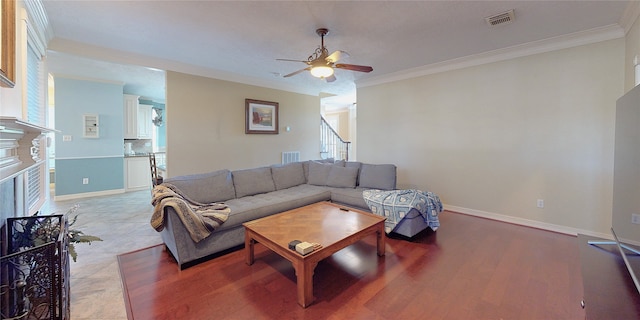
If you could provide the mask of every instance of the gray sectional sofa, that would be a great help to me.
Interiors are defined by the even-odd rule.
[[[162,239],[180,267],[185,268],[218,253],[244,244],[244,230],[242,223],[321,201],[330,201],[368,211],[368,207],[363,198],[362,191],[366,189],[392,190],[396,188],[396,166],[391,164],[369,164],[354,162],[325,160],[321,161],[307,161],[242,170],[230,171],[225,169],[209,173],[172,177],[164,181],[175,186],[191,199],[202,203],[225,202],[231,210],[228,220],[205,239],[197,243],[193,241],[173,208],[165,207],[164,228],[161,232]],[[423,221],[423,225],[410,223],[405,226],[406,236],[412,236],[427,226]],[[413,219],[418,222],[423,219]]]

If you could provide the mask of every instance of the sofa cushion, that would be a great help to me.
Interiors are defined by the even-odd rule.
[[[309,169],[309,163],[312,161],[305,161],[303,162],[302,162],[304,174],[305,179],[305,183],[308,183]]]
[[[231,210],[228,220],[224,223],[213,233],[240,226],[242,228],[242,223],[259,218],[293,209],[321,201],[326,201],[331,199],[331,193],[329,189],[325,187],[303,184],[291,188],[234,199],[226,202]]]
[[[351,161],[347,161],[346,163],[345,161],[345,167],[354,167],[358,169],[358,175],[356,179],[356,186],[360,185],[359,184],[359,172],[361,168],[362,163],[360,162]]]
[[[343,165],[346,167],[354,167],[360,169],[362,165],[362,163],[360,162],[352,161],[348,161]]]
[[[326,186],[332,187],[347,188],[355,188],[358,174],[358,168],[352,167],[345,167],[334,165],[332,165],[329,174],[326,181]]]
[[[370,209],[367,204],[364,200],[363,194],[364,188],[357,187],[353,189],[349,188],[329,188],[331,191],[331,201],[337,203],[344,204],[348,206],[354,207],[365,210],[370,211]]]
[[[199,174],[178,176],[166,179],[164,182],[174,185],[190,199],[199,202],[203,203],[220,202],[235,198],[235,190],[230,170],[224,169],[215,172]]]
[[[279,190],[288,188],[302,184],[306,183],[303,166],[301,162],[296,162],[283,165],[275,165],[271,167],[272,176],[275,186],[276,190]]]
[[[322,186],[326,186],[327,179],[333,165],[334,164],[328,163],[322,163],[314,161],[309,161],[309,172],[308,179],[307,183],[313,185]]]
[[[308,183],[309,173],[309,163],[314,161],[319,163],[328,164],[333,164],[334,162],[334,158],[327,158],[329,159],[310,160],[302,162],[303,166],[304,173],[305,177],[305,182]]]
[[[275,187],[271,172],[270,166],[250,169],[238,170],[232,172],[234,187],[235,185],[236,198],[274,191],[275,191]]]
[[[386,190],[391,190],[395,189],[396,183],[396,166],[392,164],[382,164],[376,165],[363,163],[360,170],[359,183],[359,187]]]

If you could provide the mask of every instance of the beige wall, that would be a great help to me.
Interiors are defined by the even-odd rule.
[[[378,163],[395,163],[398,167],[398,186],[402,188],[417,188],[430,190],[438,194],[448,207],[489,216],[494,215],[545,226],[561,226],[563,230],[585,230],[598,234],[607,234],[611,225],[615,100],[623,94],[625,41],[618,39],[593,44],[379,85],[358,88],[358,161]],[[544,199],[545,206],[541,209],[536,207],[536,199]]]
[[[334,128],[343,140],[350,141],[350,134],[349,136],[350,129],[349,110],[344,110],[337,112],[329,112],[325,113],[325,118],[328,120],[332,118],[337,119],[339,124],[338,128]]]
[[[167,162],[168,176],[208,172],[224,168],[232,170],[270,165],[281,162],[281,151],[300,151],[302,160],[319,159],[319,143],[312,143],[319,140],[318,118],[320,111],[320,99],[316,97],[226,81],[167,71],[166,77],[167,99],[166,103],[167,153]],[[279,135],[253,134],[245,134],[245,98],[279,102],[279,121],[280,131]],[[290,133],[283,130],[287,126],[291,127]]]

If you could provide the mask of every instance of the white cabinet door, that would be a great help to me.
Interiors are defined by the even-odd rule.
[[[152,132],[153,128],[152,123],[152,106],[148,105],[138,104],[138,111],[137,115],[138,117],[138,139],[152,139]]]
[[[125,187],[126,191],[140,190],[150,188],[151,186],[151,179],[149,159],[146,157],[130,157],[125,159]]]
[[[123,115],[124,139],[138,139],[138,119],[137,121],[138,113],[138,96],[125,94],[124,97],[124,113]]]

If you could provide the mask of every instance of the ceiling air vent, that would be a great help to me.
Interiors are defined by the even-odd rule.
[[[503,24],[507,24],[513,22],[515,19],[514,11],[513,9],[506,12],[501,13],[493,16],[487,17],[485,19],[489,26],[494,26]]]

